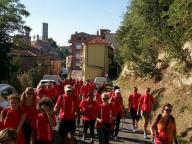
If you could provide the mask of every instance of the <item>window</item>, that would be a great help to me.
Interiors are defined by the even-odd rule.
[[[80,59],[81,55],[80,57],[80,54],[76,54],[76,58],[79,59]]]
[[[81,44],[79,43],[76,44],[76,49],[81,49]]]
[[[76,61],[76,62],[75,66],[80,67],[81,65],[80,61]]]

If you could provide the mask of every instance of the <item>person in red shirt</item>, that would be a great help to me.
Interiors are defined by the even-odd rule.
[[[32,132],[31,123],[33,118],[36,114],[37,113],[36,108],[36,96],[33,88],[31,87],[27,87],[25,91],[23,93],[21,97],[20,105],[22,110],[23,111],[24,111],[26,115],[25,116],[25,120],[23,126],[23,130],[25,138],[25,144],[30,144],[30,137]]]
[[[54,131],[53,131],[56,124],[56,121],[55,116],[53,112],[53,103],[51,99],[44,97],[39,102],[39,113],[37,113],[35,117],[34,117],[31,125],[32,125],[33,132],[32,136],[34,144],[53,144],[54,136]]]
[[[88,98],[84,100],[81,101],[80,106],[80,111],[82,115],[81,119],[83,120],[83,139],[82,137],[83,141],[86,137],[88,127],[90,130],[91,143],[93,143],[94,135],[95,122],[96,118],[96,108],[97,106],[96,101],[93,100],[94,96],[93,91],[92,91],[88,94]]]
[[[43,97],[46,97],[46,86],[43,84],[42,84],[38,86],[36,90],[37,100],[39,100]]]
[[[146,94],[142,95],[139,101],[138,110],[137,112],[139,113],[141,110],[141,115],[144,120],[144,126],[143,124],[144,134],[144,139],[147,139],[147,131],[148,123],[149,123],[151,119],[151,115],[152,109],[154,109],[155,104],[155,100],[151,94],[150,93],[150,88],[146,88],[145,93]]]
[[[98,105],[102,103],[102,99],[101,96],[104,90],[102,87],[99,87],[96,93],[96,102]]]
[[[131,94],[130,95],[128,99],[128,112],[132,113],[131,114],[132,121],[133,127],[133,132],[135,132],[137,127],[138,127],[139,117],[137,114],[138,106],[141,95],[138,93],[138,91],[137,87],[134,87],[133,89],[133,93]]]
[[[90,83],[89,85],[90,81],[88,79],[85,84],[81,87],[80,94],[82,100],[87,98],[88,94],[90,91]]]
[[[67,140],[70,139],[74,139],[74,133],[76,129],[76,122],[77,112],[78,108],[76,98],[75,100],[75,96],[73,96],[72,87],[71,85],[66,85],[64,89],[65,93],[62,95],[58,97],[56,104],[54,108],[54,110],[56,113],[59,109],[59,115],[58,117],[60,121],[59,132],[60,136],[62,137],[63,143]]]
[[[13,96],[9,96],[8,99],[10,106],[7,108],[3,110],[2,109],[1,116],[4,127],[5,128],[10,128],[16,130],[17,136],[16,143],[19,144],[25,144],[25,141],[23,133],[22,126],[24,122],[25,118],[25,114],[23,114],[23,113],[19,107],[20,98],[19,96],[11,95]]]
[[[102,99],[103,103],[98,106],[97,111],[96,125],[98,137],[99,139],[99,143],[102,144],[109,144],[110,134],[110,133],[113,128],[113,121],[115,118],[115,111],[113,107],[109,102],[109,100],[108,93],[102,93]]]
[[[113,121],[114,127],[113,132],[112,130],[112,135],[115,140],[118,138],[117,136],[119,132],[120,119],[123,117],[124,109],[125,109],[123,103],[123,99],[120,92],[120,89],[116,89],[115,91],[115,95],[112,97],[111,97],[109,101],[112,105],[115,110],[116,114],[115,112],[115,120]]]

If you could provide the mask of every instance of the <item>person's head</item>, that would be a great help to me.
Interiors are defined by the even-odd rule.
[[[8,97],[9,104],[11,109],[16,110],[19,108],[20,102],[20,97],[16,95],[12,95]]]
[[[115,90],[120,89],[119,86],[117,86],[115,85],[112,90],[115,92]]]
[[[47,112],[53,110],[53,105],[54,107],[52,100],[49,98],[44,97],[39,101],[38,105],[39,103],[39,110],[43,112],[46,111]]]
[[[148,95],[150,94],[150,88],[146,88],[145,92],[147,96]]]
[[[173,106],[169,103],[165,103],[162,108],[162,113],[165,114],[169,114],[167,115],[171,114]]]
[[[115,92],[116,97],[117,96],[121,95],[120,89],[116,89]]]
[[[93,90],[89,92],[88,95],[88,99],[93,100],[94,96],[94,91]]]
[[[35,101],[35,98],[36,100],[34,89],[31,87],[27,87],[23,93],[21,97],[21,105],[23,105],[28,99],[28,101],[32,101],[34,105]]]
[[[7,144],[16,144],[16,140],[17,136],[16,130],[10,128],[6,128],[0,131],[0,143]]]
[[[134,93],[137,93],[138,90],[137,87],[134,87],[133,89]]]
[[[64,90],[66,95],[71,95],[72,93],[72,86],[70,85],[65,85]]]
[[[101,97],[103,102],[106,103],[108,103],[109,98],[108,93],[104,93],[106,92],[102,93]]]

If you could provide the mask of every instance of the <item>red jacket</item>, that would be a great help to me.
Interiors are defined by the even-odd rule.
[[[74,96],[73,95],[69,95],[71,96],[65,94],[60,96],[59,96],[56,103],[55,107],[59,107],[60,108],[59,117],[60,120],[72,120],[76,119],[76,114],[78,106],[77,105],[77,101],[76,101]]]
[[[116,114],[115,110],[111,104],[107,104],[103,103],[99,105],[97,109],[97,118],[98,118],[102,119],[102,123],[99,123],[97,120],[96,126],[97,128],[101,128],[103,124],[110,124],[112,127],[113,123],[113,119],[115,116],[115,112]]]
[[[82,100],[80,104],[80,111],[83,113],[81,118],[83,119],[81,120],[86,120],[88,121],[97,119],[96,118],[96,113],[97,105],[95,101],[94,100],[90,100],[84,99],[86,100]]]
[[[37,140],[45,142],[52,142],[54,138],[53,132],[53,128],[51,127],[48,119],[47,116],[41,113],[38,113],[33,119],[32,123],[31,125],[34,132],[34,139]],[[54,126],[56,125],[56,120],[54,115],[51,115],[51,116]]]

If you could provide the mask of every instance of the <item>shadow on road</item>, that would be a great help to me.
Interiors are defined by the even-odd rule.
[[[120,137],[121,140],[127,141],[127,143],[130,142],[134,142],[138,144],[151,144],[151,142],[143,140],[136,139],[134,138]]]

